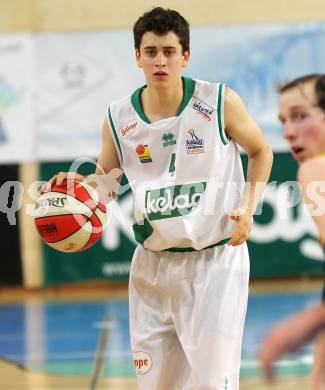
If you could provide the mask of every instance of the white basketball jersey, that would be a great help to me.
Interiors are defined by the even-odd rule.
[[[236,143],[228,139],[225,132],[223,116],[224,84],[215,84],[183,77],[184,97],[176,116],[150,123],[142,108],[140,97],[143,87],[138,89],[131,95],[112,104],[108,110],[108,120],[122,168],[131,186],[134,197],[134,214],[135,222],[134,229],[136,240],[148,249],[155,251],[163,250],[184,251],[197,250],[224,243],[229,238],[233,228],[233,222],[229,217],[229,213],[238,206],[239,199],[244,188],[244,178],[240,156]]]

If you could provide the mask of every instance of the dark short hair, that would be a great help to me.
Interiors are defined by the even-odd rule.
[[[168,9],[164,9],[161,7],[156,7],[151,10],[144,13],[135,23],[133,27],[134,43],[135,49],[140,49],[140,46],[143,35],[147,32],[152,32],[160,36],[166,35],[169,32],[174,32],[178,36],[180,45],[182,46],[182,52],[189,51],[190,39],[190,29],[189,24],[181,14],[174,10]]]
[[[309,74],[302,76],[295,79],[282,85],[278,89],[279,93],[283,93],[288,90],[295,88],[298,88],[303,85],[310,82],[314,82],[314,90],[318,107],[322,109],[325,113],[325,74]]]

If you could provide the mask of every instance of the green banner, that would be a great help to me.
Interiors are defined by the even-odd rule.
[[[299,189],[299,185],[296,181],[297,165],[289,153],[277,153],[274,157],[274,162],[269,183],[265,192],[262,208],[262,214],[254,216],[254,223],[252,233],[248,244],[251,262],[251,276],[259,278],[270,277],[283,277],[319,275],[323,274],[323,253],[318,241],[316,227],[311,217],[306,214]],[[247,158],[243,157],[244,169],[247,165]]]
[[[261,214],[254,217],[255,222],[250,241],[248,242],[251,261],[251,278],[286,277],[322,274],[323,263],[319,261],[323,256],[317,240],[317,233],[312,218],[305,216],[296,182],[297,166],[289,153],[280,153],[275,155],[274,164],[269,184],[266,190]],[[110,214],[109,223],[101,239],[92,247],[83,252],[70,254],[57,251],[43,244],[44,259],[44,284],[48,285],[97,279],[126,280],[129,274],[130,263],[135,246],[132,228],[132,211],[133,203],[131,193],[127,192],[120,197],[119,201],[110,205]],[[46,180],[59,171],[68,171],[72,162],[41,164],[41,179]],[[79,173],[86,174],[93,172],[93,165],[85,163]],[[243,156],[243,163],[246,170],[247,159]],[[291,207],[291,203],[297,203],[295,207]]]

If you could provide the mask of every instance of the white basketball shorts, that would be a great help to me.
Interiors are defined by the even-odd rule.
[[[154,252],[138,246],[135,252],[131,267],[129,290],[131,344],[139,390],[238,390],[242,337],[248,297],[249,261],[247,246],[244,244],[236,247],[225,245],[193,252],[179,253],[165,251]]]

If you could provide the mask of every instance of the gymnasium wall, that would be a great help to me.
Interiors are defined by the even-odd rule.
[[[165,1],[157,2],[153,1],[127,0],[117,2],[100,0],[90,2],[85,0],[56,1],[18,0],[7,1],[1,0],[0,34],[30,32],[41,36],[42,32],[53,33],[68,32],[103,31],[112,29],[116,31],[130,27],[136,18],[151,6],[159,5],[177,9],[188,19],[193,26],[249,26],[263,23],[268,26],[272,23],[288,23],[321,21],[319,15],[325,15],[325,4],[323,0],[313,1],[265,1],[251,0],[245,3],[241,0],[215,1]],[[21,210],[19,217],[19,233],[13,233],[20,241],[20,250],[18,255],[8,250],[5,260],[15,263],[17,272],[22,269],[23,283],[28,286],[83,280],[95,278],[127,277],[129,257],[135,244],[130,240],[128,231],[120,231],[120,243],[125,250],[114,250],[109,237],[85,254],[79,255],[63,255],[41,246],[34,228],[32,219]],[[252,275],[256,277],[318,274],[322,271],[320,263],[309,260],[304,251],[296,253],[302,240],[314,235],[307,232],[298,236],[287,245],[288,240],[279,237],[264,243],[260,240],[249,242],[252,258]],[[26,189],[35,180],[48,178],[51,173],[67,166],[67,160],[52,162],[43,160],[42,164],[36,159],[31,158],[24,162],[17,161],[16,168],[20,173],[20,180]],[[281,153],[276,157],[273,179],[294,180],[296,168],[287,152]],[[266,213],[256,222],[261,225],[266,224],[272,219],[273,207],[266,205]],[[7,280],[0,280],[1,284],[20,283],[20,278],[12,279],[9,275]],[[22,195],[23,206],[32,202],[26,191]],[[0,171],[4,172],[8,164],[2,162]],[[0,224],[1,233],[7,229],[6,225]],[[300,220],[294,214],[293,221]],[[110,268],[110,262],[118,265]]]

